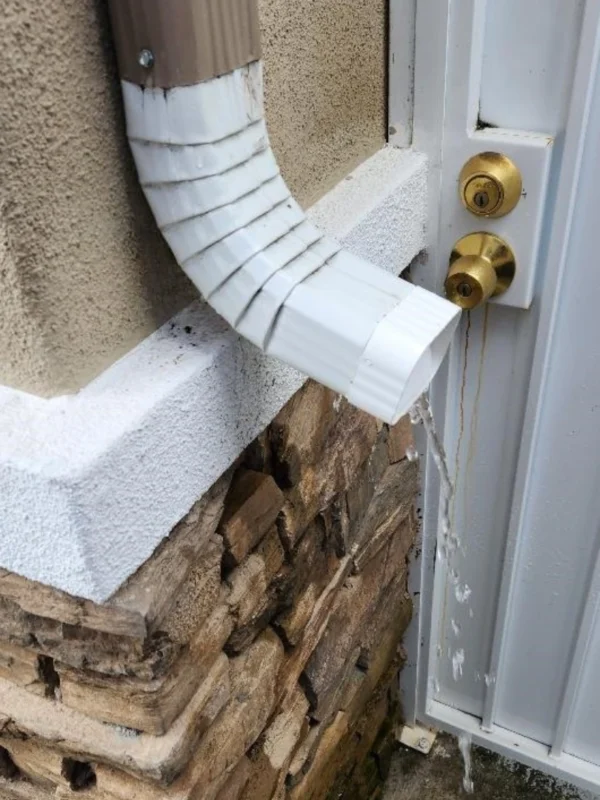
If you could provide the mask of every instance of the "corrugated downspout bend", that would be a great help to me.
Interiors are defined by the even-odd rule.
[[[182,268],[214,309],[253,344],[347,397],[351,403],[391,424],[398,420],[429,385],[446,352],[459,317],[460,309],[441,298],[402,280],[348,252],[313,226],[288,190],[271,149],[265,124],[256,0],[111,0],[111,12],[122,81],[128,136],[142,186],[158,225]]]

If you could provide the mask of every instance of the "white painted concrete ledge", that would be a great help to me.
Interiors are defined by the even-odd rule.
[[[19,574],[96,601],[104,601],[145,560],[179,520],[269,422],[305,380],[299,373],[270,358],[236,335],[211,309],[199,301],[178,315],[75,395],[45,399],[0,386],[0,565]],[[357,254],[397,274],[425,247],[426,197],[426,161],[423,155],[407,150],[383,149],[352,173],[308,212],[313,221]]]

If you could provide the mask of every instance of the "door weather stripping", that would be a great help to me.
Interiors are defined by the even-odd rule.
[[[264,118],[262,67],[259,52],[256,0],[111,0],[111,10],[122,81],[127,133],[143,189],[158,225],[181,267],[213,308],[241,334],[266,353],[276,357],[346,397],[351,403],[389,423],[398,421],[430,383],[445,355],[461,311],[446,300],[400,279],[345,250],[311,224],[285,184],[270,146]]]

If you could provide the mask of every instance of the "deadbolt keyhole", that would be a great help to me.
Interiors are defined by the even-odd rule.
[[[483,209],[489,204],[489,195],[484,191],[478,191],[474,196],[474,203],[478,208]]]
[[[457,290],[458,293],[461,297],[466,298],[470,297],[472,293],[472,288],[470,284],[466,282],[463,282],[458,285]]]

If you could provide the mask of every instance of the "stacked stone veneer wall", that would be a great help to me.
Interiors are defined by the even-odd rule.
[[[406,420],[391,430],[309,382],[207,495],[203,496],[154,554],[106,604],[97,605],[27,581],[4,570],[0,575],[0,798],[92,797],[96,800],[248,800],[377,797],[398,710],[397,675],[402,662],[400,643],[412,610],[406,587],[406,559],[415,534],[413,502],[417,483],[416,466],[405,458],[411,427]]]

